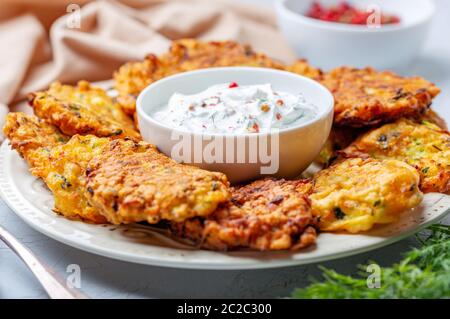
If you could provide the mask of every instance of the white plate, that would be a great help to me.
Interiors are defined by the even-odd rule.
[[[384,246],[402,239],[443,218],[450,210],[450,196],[439,194],[427,194],[421,206],[403,216],[399,222],[381,227],[368,233],[355,235],[323,233],[318,236],[317,245],[298,252],[258,252],[252,251],[216,252],[196,249],[180,241],[170,238],[163,230],[138,224],[128,226],[94,225],[68,220],[52,212],[53,200],[51,193],[42,182],[31,175],[25,162],[16,152],[11,150],[7,142],[0,147],[0,191],[4,200],[15,213],[34,229],[52,238],[82,250],[112,258],[137,263],[169,267],[200,269],[247,269],[270,268],[305,264],[339,258],[360,253]]]

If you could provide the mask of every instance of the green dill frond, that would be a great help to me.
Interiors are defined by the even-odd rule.
[[[355,276],[342,275],[333,270],[321,267],[323,280],[314,282],[308,287],[295,290],[292,295],[293,298],[310,299],[346,299],[351,298],[355,299],[406,298],[424,298],[428,299],[445,298],[450,298],[450,225],[437,224],[429,227],[424,233],[416,235],[422,246],[418,248],[414,248],[405,255],[404,259],[390,267],[381,267],[381,283],[380,288],[368,288],[367,281],[368,274],[361,271]],[[359,270],[365,270],[367,266],[359,266]]]

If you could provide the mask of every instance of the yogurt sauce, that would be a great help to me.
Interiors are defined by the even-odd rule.
[[[308,121],[317,115],[317,109],[314,105],[308,104],[302,94],[293,94],[274,90],[270,84],[239,86],[236,82],[213,85],[200,93],[189,95],[185,95],[178,93],[172,95],[167,105],[153,114],[153,118],[173,128],[204,133],[250,133],[269,132],[273,127],[278,129],[292,127],[304,122]]]

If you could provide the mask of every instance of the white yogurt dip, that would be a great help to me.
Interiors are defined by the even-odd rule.
[[[273,90],[271,84],[239,86],[236,82],[231,82],[212,86],[201,92],[191,95],[186,95],[178,93],[173,94],[166,105],[152,115],[154,119],[172,128],[196,132],[209,133],[234,133],[238,134],[268,132],[273,128],[281,129],[296,126],[317,116],[317,108],[307,102],[301,93],[295,94]]]

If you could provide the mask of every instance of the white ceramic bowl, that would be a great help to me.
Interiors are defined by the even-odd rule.
[[[307,168],[320,151],[328,136],[331,128],[334,102],[332,94],[319,83],[307,78],[292,73],[271,69],[247,67],[229,67],[227,68],[212,68],[183,73],[165,78],[150,85],[142,91],[137,100],[137,111],[140,130],[144,140],[156,145],[162,152],[180,162],[188,163],[212,171],[220,171],[226,174],[230,182],[234,183],[254,179],[264,175],[270,175],[278,177],[294,177]],[[311,120],[292,127],[266,133],[250,133],[242,135],[224,134],[204,134],[174,129],[156,121],[151,115],[160,108],[166,104],[173,93],[193,94],[204,90],[210,86],[228,82],[236,82],[242,85],[251,85],[271,83],[276,90],[297,94],[301,92],[307,101],[315,105],[318,110],[318,115]],[[211,152],[212,143],[216,143],[217,152]],[[214,158],[208,158],[205,154],[218,155]],[[201,142],[194,144],[194,139]]]
[[[403,68],[412,61],[422,48],[434,14],[435,8],[434,3],[430,0],[349,0],[348,2],[365,9],[370,5],[377,5],[384,14],[394,14],[400,17],[401,21],[399,25],[384,25],[380,28],[370,28],[366,26],[327,22],[304,16],[314,0],[277,0],[276,7],[279,26],[286,39],[299,57],[306,58],[314,65],[326,69],[344,65],[359,67],[372,66],[379,69],[394,68]],[[342,1],[337,0],[322,0],[321,3],[328,6]]]

